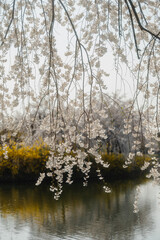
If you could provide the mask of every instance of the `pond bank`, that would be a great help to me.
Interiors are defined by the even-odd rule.
[[[103,168],[101,172],[104,179],[104,181],[110,182],[114,182],[118,180],[127,180],[144,179],[146,178],[147,172],[145,171],[146,172],[139,170],[135,170],[130,172],[122,171],[118,170],[120,169],[115,169],[111,171],[104,169]],[[30,183],[35,184],[37,181],[39,177],[39,174],[30,173],[30,174],[22,173],[24,174],[11,175],[11,173],[6,171],[3,175],[0,176],[0,183]],[[83,183],[83,179],[84,175],[80,172],[78,171],[74,171],[73,174],[72,179],[75,183],[79,182]],[[94,170],[92,169],[88,180],[89,184],[90,182],[94,183],[97,182],[101,182],[97,176]],[[48,177],[46,177],[43,181],[46,183],[50,183],[52,179]],[[64,175],[64,184],[66,180],[66,175]]]
[[[47,173],[46,164],[50,155],[49,147],[43,142],[36,142],[31,146],[26,146],[22,145],[17,147],[16,142],[6,146],[5,150],[0,146],[0,182],[19,182],[24,181],[36,183],[40,173]],[[146,175],[147,171],[142,171],[141,168],[144,164],[144,162],[150,162],[151,159],[147,156],[135,156],[131,164],[124,168],[126,160],[125,156],[123,154],[119,154],[103,152],[101,155],[103,162],[109,164],[109,168],[104,168],[101,164],[97,164],[93,156],[89,156],[84,160],[91,162],[90,181],[97,181],[98,179],[97,174],[98,176],[97,170],[101,172],[101,176],[102,175],[106,181],[112,181],[120,179],[132,179],[141,177]],[[77,181],[83,180],[84,175],[78,168],[74,166],[72,180]],[[65,179],[67,174],[64,174],[64,181]],[[67,155],[72,156],[72,152]],[[7,154],[4,152],[7,151]]]

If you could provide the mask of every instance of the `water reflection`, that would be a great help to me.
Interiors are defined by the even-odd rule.
[[[160,232],[159,227],[160,221],[158,199],[155,194],[158,194],[158,187],[149,182],[145,182],[141,183],[140,205],[140,212],[137,216],[133,212],[133,205],[135,189],[138,182],[128,181],[123,183],[117,182],[112,185],[112,194],[105,194],[100,186],[93,184],[86,188],[82,187],[78,184],[71,186],[66,186],[63,195],[59,201],[55,201],[51,192],[49,192],[47,185],[38,187],[27,185],[0,185],[0,240],[6,239],[7,240],[13,239],[34,240],[69,239],[82,239],[89,240],[93,239],[102,240],[132,240],[149,239],[159,240]]]

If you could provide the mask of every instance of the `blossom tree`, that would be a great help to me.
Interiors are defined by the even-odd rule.
[[[106,70],[112,55],[114,62],[114,67],[118,81],[123,81],[125,73],[133,80],[134,88],[130,106],[124,114],[124,134],[134,134],[135,141],[133,142],[128,162],[131,160],[131,155],[139,150],[139,144],[146,139],[151,155],[155,142],[160,139],[156,136],[159,131],[159,103],[160,35],[159,23],[160,17],[160,0],[119,0],[115,1],[109,0],[74,0],[1,0],[0,5],[0,95],[0,130],[13,128],[16,134],[25,122],[28,135],[25,142],[32,144],[35,126],[38,126],[40,131],[45,131],[44,139],[50,147],[50,157],[46,167],[49,171],[48,175],[55,179],[50,189],[55,192],[56,200],[61,192],[64,173],[68,173],[67,182],[72,183],[73,168],[75,164],[84,174],[84,186],[87,183],[92,162],[87,157],[89,153],[94,156],[96,163],[108,168],[108,164],[103,162],[98,150],[99,146],[97,138],[108,138],[102,122],[109,121],[106,112],[107,101],[105,96],[109,94],[108,84],[109,74]],[[14,128],[14,113],[21,110],[23,117]],[[39,125],[38,117],[43,107],[45,111],[45,117]],[[134,111],[138,112],[139,116],[138,120],[133,119]],[[157,160],[154,169],[159,179]],[[39,183],[46,174],[42,173],[38,182]],[[114,103],[119,104],[116,99],[112,99]],[[109,187],[105,187],[106,192],[110,191]],[[138,121],[134,127],[134,121]],[[108,127],[112,128],[112,124]],[[99,169],[97,169],[100,177]]]

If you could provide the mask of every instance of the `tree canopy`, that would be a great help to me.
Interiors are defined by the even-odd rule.
[[[115,1],[109,0],[26,0],[1,0],[0,5],[0,103],[0,129],[12,129],[15,135],[25,127],[27,134],[26,140],[30,145],[36,136],[35,131],[43,132],[43,138],[51,148],[51,155],[47,167],[50,171],[47,175],[57,174],[57,181],[60,187],[64,172],[68,170],[69,182],[71,182],[72,169],[76,164],[85,175],[85,182],[87,182],[91,164],[86,158],[87,154],[95,155],[95,161],[99,164],[105,165],[99,154],[99,142],[108,138],[107,131],[113,132],[118,139],[117,130],[123,129],[123,137],[121,132],[120,138],[130,139],[130,143],[126,154],[130,154],[128,162],[130,162],[132,154],[143,154],[148,150],[150,154],[154,154],[155,144],[159,139],[159,119],[160,61],[160,0],[119,0]],[[106,71],[112,57],[114,61],[113,70],[118,81],[122,82],[129,78],[128,82],[133,81],[131,86],[133,95],[125,103],[118,97],[109,93],[108,84],[110,73]],[[154,169],[157,174],[151,173],[155,178],[159,178],[157,160]],[[15,121],[15,111],[20,112],[21,117]],[[117,113],[121,114],[120,123],[115,117]],[[61,170],[64,163],[68,163],[66,169]],[[59,192],[53,185],[50,190]],[[67,154],[73,152],[72,156]]]

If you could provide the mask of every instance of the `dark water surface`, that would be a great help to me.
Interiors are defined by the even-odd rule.
[[[159,187],[148,181],[144,182],[127,181],[125,182],[117,182],[112,185],[112,193],[108,194],[104,193],[101,186],[95,184],[90,184],[87,188],[83,188],[80,184],[75,184],[71,186],[66,186],[60,200],[55,201],[52,194],[48,189],[47,185],[36,187],[32,185],[20,185],[0,184],[0,240],[58,240],[62,239],[67,240],[141,240],[160,240],[160,208],[158,196],[159,192]],[[139,214],[133,214],[133,206],[135,190],[138,183],[141,187],[140,200],[139,202],[140,210]]]

